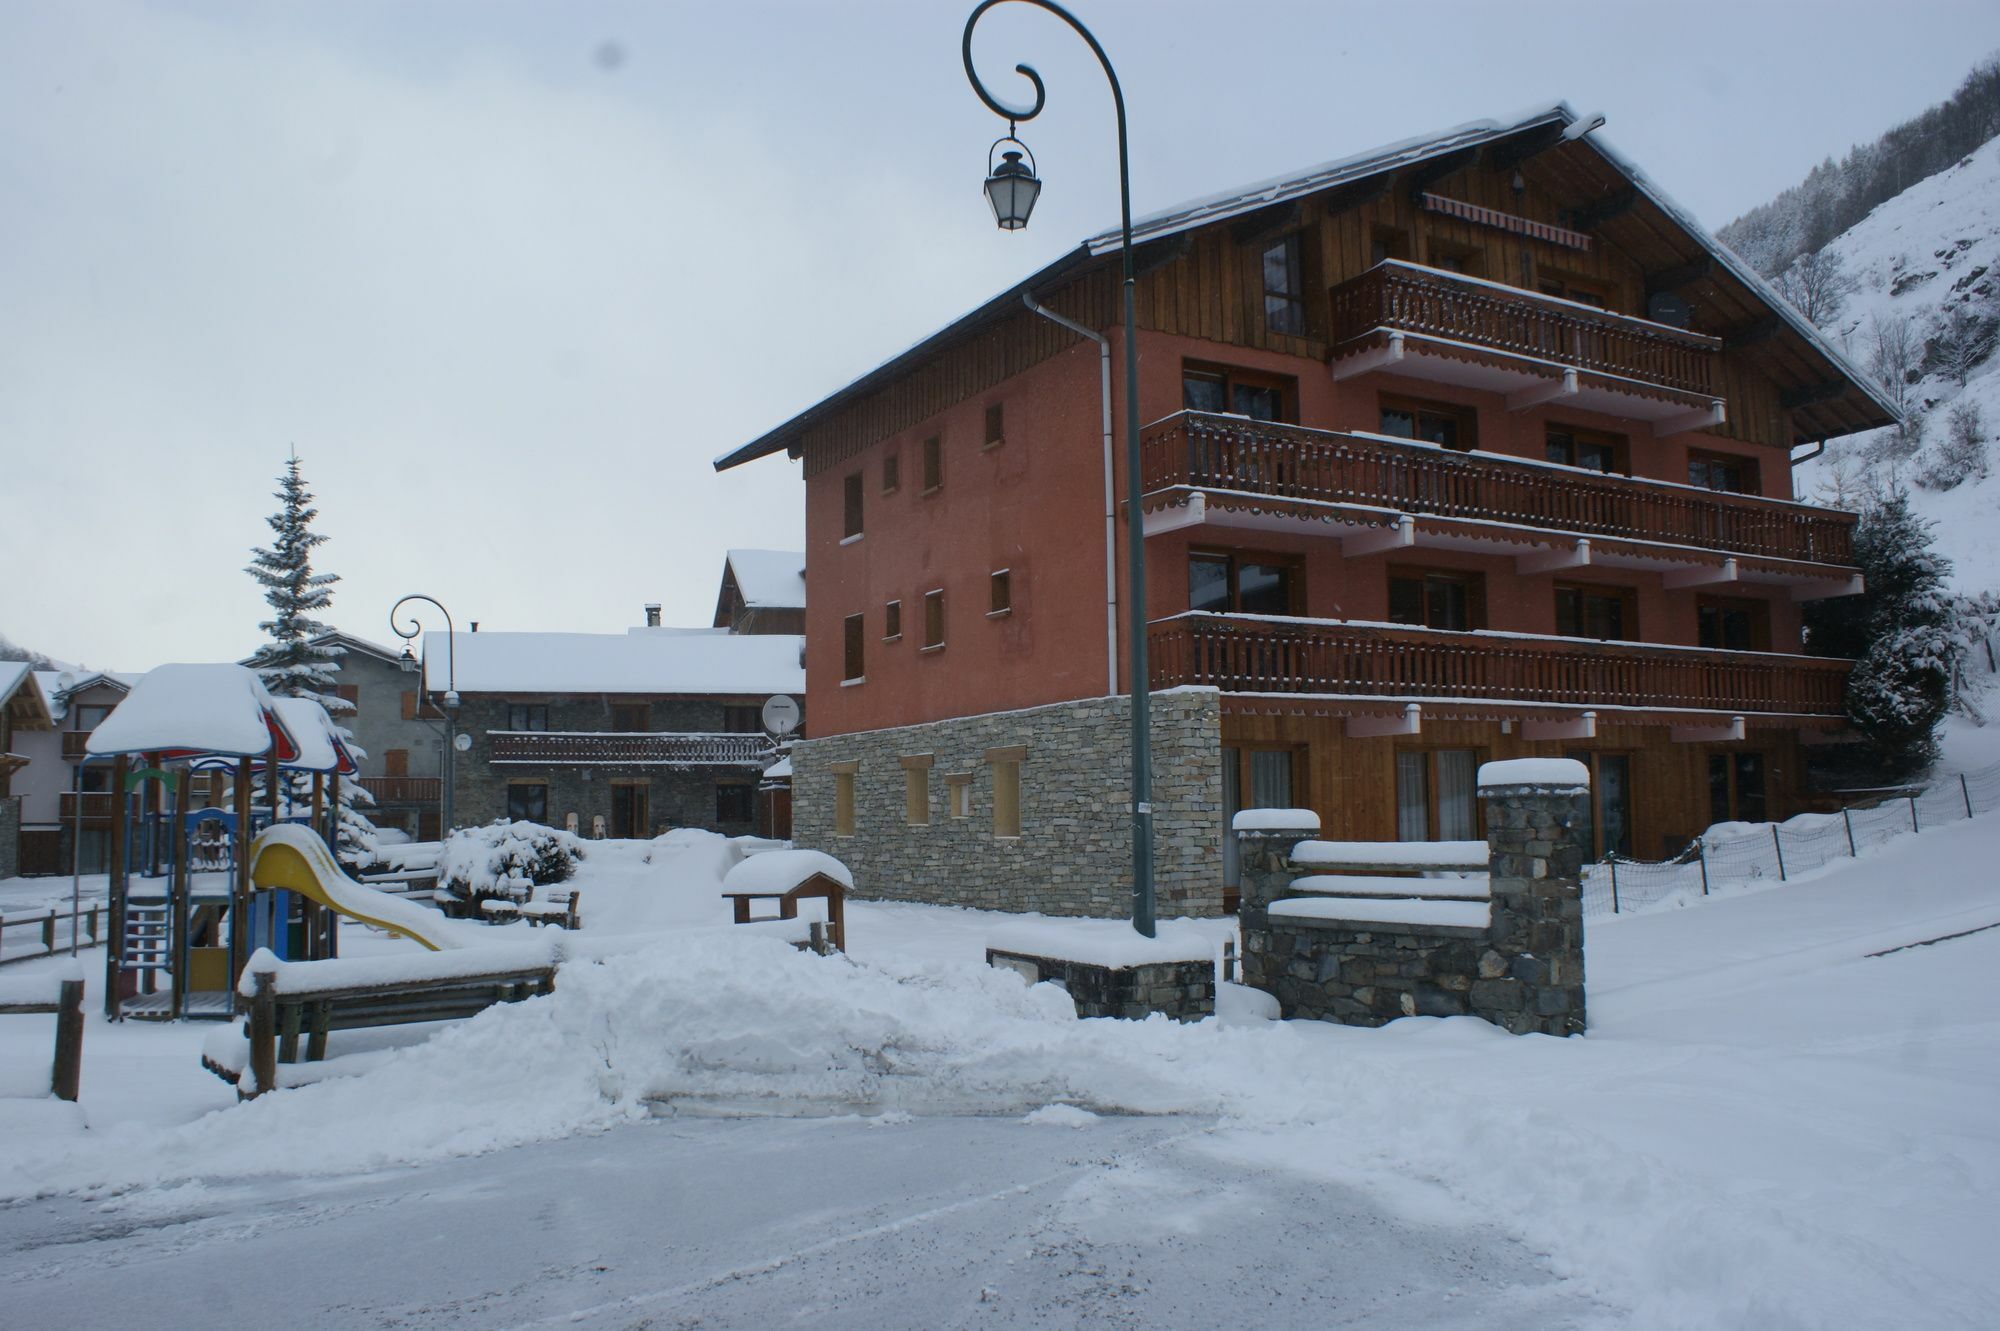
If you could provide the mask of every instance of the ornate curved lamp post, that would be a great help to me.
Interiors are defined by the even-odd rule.
[[[408,645],[424,628],[412,611],[406,628],[397,622],[396,615],[408,601],[422,601],[435,608],[444,616],[447,626],[447,688],[441,700],[446,720],[444,753],[441,819],[441,836],[448,837],[453,827],[453,790],[455,783],[455,718],[461,700],[455,686],[455,628],[448,609],[434,598],[423,594],[409,594],[399,599],[391,609],[389,619],[392,631],[407,643],[399,661],[404,672],[415,673],[420,666]]]
[[[1134,277],[1126,113],[1119,81],[1101,45],[1076,17],[1051,0],[1017,0],[1054,14],[1083,38],[1097,58],[1109,82],[1116,112],[1122,239],[1128,575],[1129,671],[1132,758],[1133,926],[1149,938],[1156,931],[1153,877],[1150,732],[1143,524],[1140,505],[1140,458],[1137,353],[1134,325]],[[1031,154],[1015,136],[1016,126],[1038,116],[1045,105],[1045,87],[1037,71],[1022,63],[1014,68],[1031,82],[1035,95],[1031,107],[1010,106],[993,96],[978,78],[971,55],[974,26],[989,9],[1011,0],[981,0],[968,18],[962,41],[963,66],[975,93],[988,108],[1008,122],[1008,134],[991,146],[985,191],[999,226],[1006,231],[1024,228],[1040,190]],[[1011,143],[1020,151],[1006,150],[998,167],[992,164],[993,150]]]

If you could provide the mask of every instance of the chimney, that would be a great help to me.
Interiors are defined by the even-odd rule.
[[[646,627],[655,628],[661,627],[661,612],[662,608],[660,603],[646,603],[644,607]]]
[[[478,621],[470,621],[470,631],[476,634],[479,630],[479,625]]]

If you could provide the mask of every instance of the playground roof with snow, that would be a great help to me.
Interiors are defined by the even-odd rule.
[[[334,770],[340,761],[330,720],[319,704],[306,700],[274,699],[255,672],[234,663],[164,664],[138,678],[130,693],[90,735],[85,750],[94,757],[147,753],[175,756],[275,756],[281,764],[308,770]]]
[[[721,629],[635,629],[625,634],[531,632],[427,633],[424,645],[427,688],[436,689],[445,685],[447,668],[460,693],[571,694],[575,693],[760,695],[803,692],[802,638],[796,635],[733,635]]]

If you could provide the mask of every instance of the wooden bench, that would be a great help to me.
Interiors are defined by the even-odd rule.
[[[24,992],[37,986],[31,981],[12,981],[0,993],[0,1015],[53,1014],[57,1016],[51,1084],[51,1090],[60,1099],[75,1102],[79,1096],[84,1025],[83,1010],[84,983],[81,979],[60,980],[55,999],[49,1000],[27,998]]]
[[[580,929],[579,905],[580,889],[564,892],[551,892],[544,901],[522,903],[517,913],[532,926],[552,925],[569,930]]]
[[[808,899],[824,899],[827,903],[826,937],[829,945],[836,951],[845,952],[844,911],[845,885],[825,873],[814,873],[786,891],[724,891],[721,895],[733,902],[735,923],[742,924],[772,920],[797,919],[799,902]],[[752,916],[752,902],[774,901],[779,914]]]
[[[338,962],[289,963],[282,993],[272,970],[255,971],[246,1029],[253,1086],[238,1091],[245,1100],[278,1087],[277,1065],[299,1063],[301,1036],[305,1043],[304,1062],[324,1060],[329,1032],[464,1019],[499,1003],[516,1002],[553,992],[555,965],[530,966],[438,978],[355,984],[332,980],[320,986],[299,979],[300,972]],[[239,1082],[238,1072],[204,1058],[204,1065],[227,1081]]]

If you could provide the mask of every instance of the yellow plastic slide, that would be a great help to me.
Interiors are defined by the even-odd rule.
[[[295,891],[344,916],[412,939],[432,951],[453,950],[463,946],[453,934],[451,923],[436,912],[357,882],[342,870],[320,837],[301,824],[274,824],[254,838],[250,850],[251,882],[259,890],[281,888]]]

